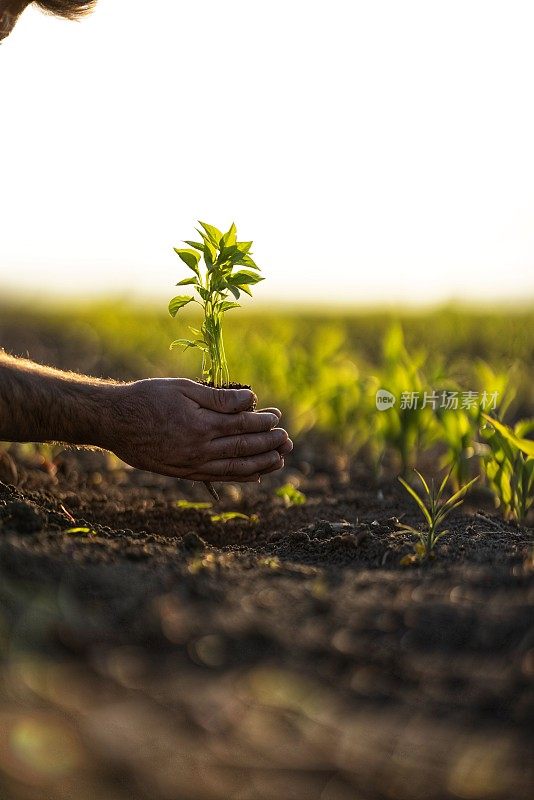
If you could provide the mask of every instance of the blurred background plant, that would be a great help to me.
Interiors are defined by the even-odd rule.
[[[481,434],[487,446],[482,457],[483,470],[489,487],[493,493],[497,507],[501,508],[505,519],[523,522],[534,501],[534,441],[526,438],[530,434],[534,433],[534,419],[519,420],[512,428],[487,415],[484,415],[485,424],[481,427]]]
[[[348,475],[352,466],[364,465],[375,474],[397,474],[417,465],[428,472],[451,469],[451,486],[457,491],[483,469],[487,488],[495,495],[505,516],[523,517],[531,504],[532,484],[514,478],[514,470],[531,469],[520,450],[503,466],[503,455],[510,455],[512,443],[503,444],[495,429],[481,428],[481,410],[504,417],[520,438],[530,439],[533,431],[527,420],[534,416],[534,316],[527,312],[481,311],[447,307],[431,311],[406,312],[366,311],[343,312],[281,309],[275,314],[261,307],[253,312],[244,307],[227,331],[225,347],[236,381],[251,382],[262,403],[282,407],[285,423],[297,444],[294,459],[314,457],[314,468],[320,470],[332,453]],[[198,358],[188,350],[177,359],[166,347],[175,325],[158,307],[141,307],[117,300],[76,306],[60,306],[46,311],[15,303],[0,305],[0,342],[7,351],[62,368],[124,380],[160,375],[198,377]],[[42,468],[53,470],[61,450],[55,446],[4,446],[4,454],[16,451]],[[376,391],[383,388],[397,397],[395,405],[384,412],[376,409]],[[510,493],[524,491],[518,516],[510,507]],[[458,407],[443,405],[443,392],[459,396]],[[419,395],[416,409],[403,400],[406,392]],[[193,326],[200,316],[187,310],[182,312]],[[477,399],[463,406],[461,398],[464,393]],[[490,407],[493,393],[496,399],[495,408]]]

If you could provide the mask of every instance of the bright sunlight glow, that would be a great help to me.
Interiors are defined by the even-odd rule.
[[[0,50],[1,109],[0,114],[0,291],[24,291],[31,298],[53,293],[88,295],[102,292],[168,298],[184,270],[171,248],[190,237],[198,217],[225,228],[235,219],[241,239],[254,239],[256,258],[268,279],[256,292],[257,300],[363,303],[425,302],[454,299],[483,301],[534,298],[534,104],[532,100],[534,3],[479,0],[361,2],[357,0],[185,1],[99,0],[95,14],[77,24],[45,16],[30,6]]]

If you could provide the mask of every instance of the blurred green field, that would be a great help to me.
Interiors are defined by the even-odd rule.
[[[459,450],[470,448],[466,425],[472,434],[478,419],[471,408],[445,414],[431,407],[404,412],[398,407],[386,412],[377,411],[375,401],[376,389],[384,388],[398,396],[404,391],[424,391],[499,392],[499,404],[508,422],[534,416],[534,313],[524,310],[489,311],[446,307],[424,311],[356,311],[352,312],[282,310],[278,312],[237,310],[228,314],[225,323],[225,341],[232,380],[252,384],[262,403],[282,407],[285,423],[296,439],[309,432],[322,436],[349,454],[366,453],[371,463],[379,463],[387,450],[396,453],[404,467],[417,461],[418,453],[439,442],[445,457],[460,459]],[[187,324],[194,324],[195,314],[186,314],[173,321],[164,309],[136,306],[118,299],[95,303],[41,308],[14,304],[0,305],[0,345],[8,352],[65,369],[123,380],[154,376],[199,376],[200,368],[198,351],[169,351],[170,341],[187,333]]]

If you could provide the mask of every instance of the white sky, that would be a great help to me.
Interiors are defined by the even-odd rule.
[[[479,0],[364,2],[353,0],[225,0],[101,0],[94,15],[76,24],[51,18],[30,7],[0,50],[0,290],[24,289],[35,297],[47,292],[90,293],[108,291],[168,298],[184,272],[171,247],[192,236],[197,217],[222,227],[236,221],[241,239],[255,239],[255,255],[268,279],[256,289],[258,299],[324,299],[361,303],[534,297],[534,2]]]

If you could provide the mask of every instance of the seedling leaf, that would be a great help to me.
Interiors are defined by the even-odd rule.
[[[433,524],[432,523],[431,516],[425,504],[417,494],[413,488],[401,477],[398,477],[400,482],[412,497],[415,501],[421,510],[425,518],[429,525]]]
[[[529,456],[534,456],[534,441],[518,437],[512,430],[492,417],[484,413],[482,416],[503,436],[505,440],[509,442]]]
[[[176,501],[176,506],[181,509],[187,509],[202,510],[211,508],[213,504],[210,502],[199,502],[183,500]]]
[[[199,253],[192,249],[186,249],[174,248],[175,253],[179,256],[182,261],[191,269],[196,272],[198,271],[198,264],[200,257]]]
[[[175,296],[169,303],[169,312],[173,318],[175,317],[178,311],[183,307],[192,301],[194,298],[190,296]]]

